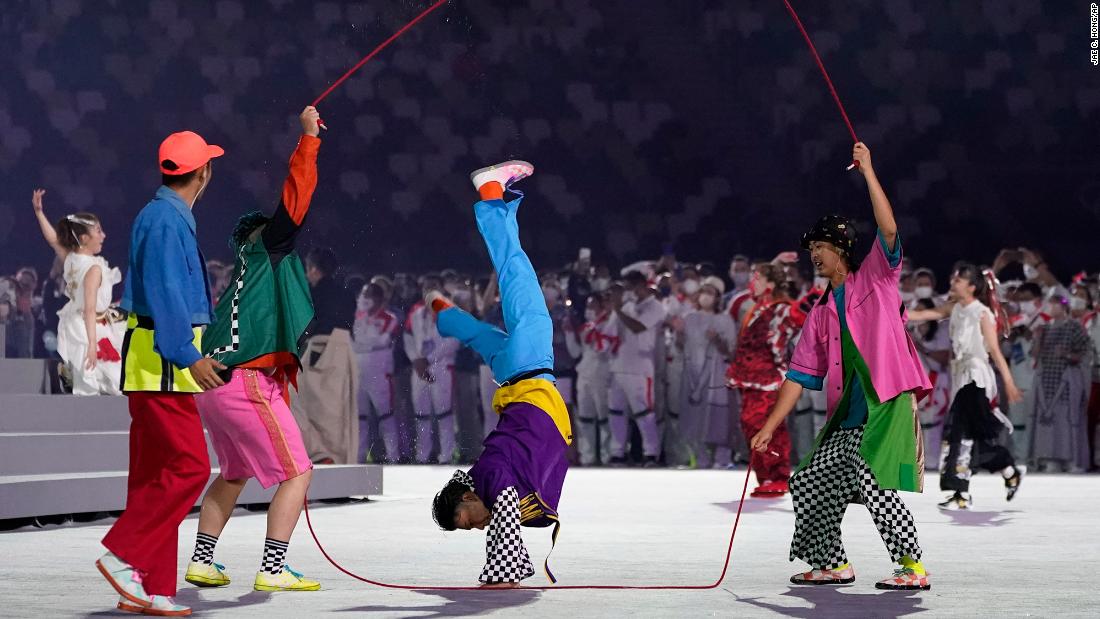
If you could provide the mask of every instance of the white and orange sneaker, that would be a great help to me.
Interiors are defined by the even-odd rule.
[[[790,578],[791,583],[799,585],[836,585],[849,584],[855,582],[854,568],[849,564],[841,568],[835,569],[814,569],[810,571],[795,575]]]
[[[133,567],[111,552],[108,552],[94,563],[100,572],[127,603],[139,607],[147,607],[151,605],[151,597],[145,592],[140,571]]]
[[[151,606],[145,607],[135,605],[123,596],[117,604],[117,609],[127,612],[152,616],[189,616],[193,613],[190,607],[178,604],[170,597],[158,595],[153,595],[151,598]]]
[[[441,292],[437,290],[433,290],[424,295],[424,301],[428,308],[437,314],[449,308],[454,307],[454,303]]]
[[[532,175],[534,171],[533,165],[527,162],[519,160],[511,160],[476,170],[469,175],[474,186],[478,191],[485,184],[492,181],[498,182],[504,190],[512,184]]]
[[[895,570],[892,576],[876,583],[876,588],[886,590],[930,590],[931,588],[927,572],[921,573],[911,567],[905,567],[903,566]]]

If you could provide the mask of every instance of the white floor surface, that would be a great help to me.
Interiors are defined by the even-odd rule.
[[[236,580],[227,588],[199,590],[181,581],[191,551],[198,519],[190,516],[180,528],[180,601],[194,606],[195,616],[244,617],[312,617],[325,614],[394,617],[494,616],[499,617],[899,617],[1100,617],[1100,595],[1091,570],[1100,552],[1100,476],[1029,475],[1015,501],[1006,504],[1000,478],[981,474],[973,482],[975,505],[971,511],[942,513],[936,507],[939,491],[902,495],[914,513],[933,586],[929,592],[879,592],[873,585],[893,569],[868,514],[861,506],[851,505],[844,522],[844,539],[858,578],[855,584],[839,588],[790,586],[787,579],[804,565],[786,561],[794,521],[790,500],[747,499],[727,576],[718,588],[704,591],[404,591],[380,589],[340,574],[319,554],[302,520],[289,548],[289,564],[323,583],[322,592],[259,594],[250,587],[262,553],[266,515],[239,510],[219,540],[216,557]],[[575,469],[569,473],[561,503],[562,533],[550,564],[561,585],[594,584],[706,585],[715,581],[721,570],[745,472],[737,471],[604,470]],[[440,532],[430,519],[429,498],[449,479],[450,467],[389,467],[385,469],[385,495],[366,503],[313,507],[313,524],[331,555],[351,571],[386,582],[420,585],[474,585],[484,557],[483,532]],[[118,598],[92,566],[110,521],[0,533],[0,553],[7,565],[0,591],[0,617],[130,616],[112,609]],[[549,529],[524,529],[533,560],[539,565],[550,546]],[[547,584],[541,573],[527,584]],[[928,487],[936,488],[936,473],[929,474]]]

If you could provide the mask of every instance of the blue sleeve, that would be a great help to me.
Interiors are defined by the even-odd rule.
[[[895,268],[900,264],[902,256],[902,246],[900,234],[896,236],[894,249],[889,248],[880,230],[877,234],[878,239],[882,246],[883,250],[886,255],[889,264],[891,268]]]
[[[194,336],[188,304],[182,289],[187,279],[185,275],[187,260],[180,232],[173,226],[165,222],[159,222],[149,228],[137,251],[137,263],[142,271],[145,297],[154,323],[154,350],[181,370],[187,368],[200,359],[201,355],[193,342]]]
[[[799,384],[808,390],[819,391],[823,390],[824,378],[822,377],[812,376],[793,369],[789,369],[786,375],[787,379]]]

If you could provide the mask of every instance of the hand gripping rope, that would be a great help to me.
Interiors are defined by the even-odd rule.
[[[504,590],[524,589],[529,590],[708,590],[717,588],[724,580],[729,566],[733,545],[742,511],[749,481],[756,458],[756,452],[753,452],[746,472],[745,479],[722,570],[716,581],[710,584],[700,585],[575,585],[553,586],[522,586]],[[311,523],[307,498],[304,508],[308,529],[322,555],[338,570],[353,578],[366,583],[384,588],[408,590],[442,591],[467,590],[492,590],[477,586],[440,586],[395,584],[373,580],[356,574],[343,567],[328,554],[318,537]]]

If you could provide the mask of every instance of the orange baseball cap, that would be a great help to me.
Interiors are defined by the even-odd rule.
[[[161,143],[158,153],[159,168],[164,175],[182,175],[193,171],[201,167],[213,158],[223,155],[224,151],[220,146],[210,145],[199,135],[191,131],[182,131],[170,135]]]

